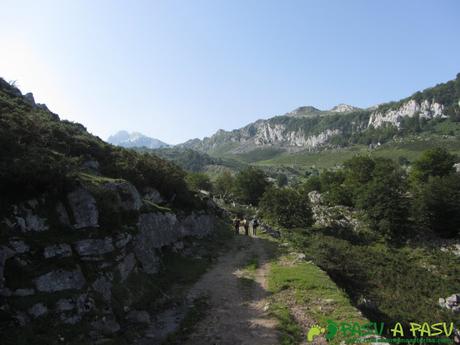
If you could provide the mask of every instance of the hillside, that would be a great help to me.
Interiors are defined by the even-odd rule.
[[[381,144],[393,142],[397,139],[423,135],[427,134],[441,139],[446,136],[455,137],[458,132],[460,116],[460,73],[455,79],[414,94],[397,102],[390,102],[366,109],[361,109],[347,105],[339,105],[328,111],[322,111],[310,106],[299,108],[291,112],[264,120],[258,120],[242,128],[231,131],[220,130],[212,136],[202,140],[194,139],[181,145],[218,157],[231,157],[252,162],[265,161],[279,157],[288,157],[290,153],[303,153],[303,155],[328,149],[340,149],[362,145],[374,147]]]
[[[154,316],[179,298],[175,290],[169,291],[174,283],[184,288],[195,281],[212,261],[216,253],[215,247],[221,247],[220,237],[225,226],[219,219],[219,209],[209,200],[201,199],[188,189],[184,179],[185,173],[181,168],[152,154],[144,154],[111,145],[88,133],[82,125],[63,120],[43,106],[37,105],[13,86],[0,79],[0,214],[0,330],[3,344],[86,344],[111,341],[118,344],[131,344]]]

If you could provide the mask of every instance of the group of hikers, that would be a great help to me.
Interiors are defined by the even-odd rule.
[[[251,225],[252,231],[252,235],[255,236],[257,235],[257,229],[259,225],[259,221],[255,218],[254,218],[250,221],[245,217],[241,218],[239,217],[235,217],[233,221],[234,228],[237,235],[240,233],[240,227],[244,227],[244,234],[249,237],[249,228]]]

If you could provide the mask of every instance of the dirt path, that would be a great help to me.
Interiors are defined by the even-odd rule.
[[[269,265],[269,254],[266,246],[261,239],[239,236],[234,239],[231,250],[221,257],[215,267],[205,274],[194,286],[188,296],[191,301],[202,296],[207,296],[209,306],[205,318],[199,322],[184,344],[189,345],[207,344],[212,345],[272,345],[279,344],[277,326],[277,321],[268,315],[268,306],[267,277]],[[242,269],[251,260],[258,261],[258,268],[252,273],[251,280],[244,276]]]

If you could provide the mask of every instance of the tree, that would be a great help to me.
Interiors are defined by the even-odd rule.
[[[277,186],[279,187],[283,187],[287,185],[288,183],[288,179],[286,175],[281,173],[279,174],[278,174],[276,178]]]
[[[302,184],[301,188],[304,192],[308,193],[312,191],[322,192],[321,191],[321,184],[319,176],[312,176],[308,178],[305,183]]]
[[[209,178],[206,174],[202,173],[189,173],[186,177],[186,181],[189,187],[193,190],[201,190],[210,191],[212,190],[212,186],[211,182]]]
[[[411,172],[411,179],[417,182],[427,182],[430,176],[440,176],[438,177],[446,176],[454,172],[454,165],[456,161],[456,156],[451,154],[446,150],[442,148],[435,148],[424,151],[419,159],[414,162]]]
[[[259,204],[262,215],[278,225],[289,228],[296,227],[307,227],[311,225],[313,221],[311,209],[308,194],[299,192],[291,188],[269,188],[264,194]]]
[[[373,160],[373,169],[371,173],[372,179],[359,189],[359,193],[355,197],[355,206],[366,211],[366,214],[373,228],[389,238],[400,237],[408,230],[409,204],[406,194],[407,189],[406,186],[404,173],[396,163],[390,159],[378,158]]]
[[[268,187],[269,183],[266,178],[264,172],[259,169],[253,167],[249,167],[237,174],[235,181],[235,193],[240,201],[248,204],[257,205],[261,197]]]
[[[228,171],[224,171],[223,173],[219,175],[215,181],[214,186],[214,192],[222,198],[226,199],[230,197],[232,195],[234,188],[235,183],[235,179],[232,174]]]
[[[427,182],[423,184],[417,195],[415,211],[420,225],[427,227],[443,237],[452,237],[458,235],[460,231],[460,175],[456,174],[442,177],[437,176],[429,178]]]

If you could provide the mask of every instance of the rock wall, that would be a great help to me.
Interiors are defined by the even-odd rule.
[[[386,123],[391,124],[399,128],[401,124],[402,119],[406,117],[410,118],[418,115],[422,118],[429,119],[447,117],[444,113],[444,107],[442,104],[426,100],[419,103],[415,100],[411,99],[396,109],[391,109],[384,112],[376,111],[371,114],[368,125],[377,128]]]
[[[105,179],[95,187],[81,184],[59,200],[47,196],[13,205],[10,212],[0,223],[2,238],[0,242],[0,312],[4,321],[1,328],[25,326],[37,319],[46,318],[57,324],[73,325],[83,322],[91,327],[91,335],[95,339],[120,331],[124,322],[143,322],[151,317],[148,312],[132,310],[130,298],[120,302],[113,299],[114,288],[125,284],[133,274],[153,275],[159,272],[162,248],[184,249],[183,238],[201,238],[213,233],[216,217],[203,211],[180,214],[160,211],[152,206],[152,195],[158,200],[163,200],[160,194],[151,188],[147,189],[143,196],[129,181]],[[122,223],[114,228],[109,228],[100,222],[108,216],[98,203],[101,198],[95,192],[110,193],[110,208],[121,215]],[[122,308],[122,315],[113,311]]]

